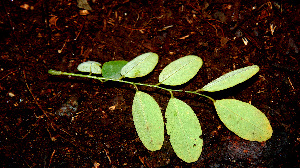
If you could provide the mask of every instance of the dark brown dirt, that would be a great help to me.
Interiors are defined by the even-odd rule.
[[[205,167],[299,167],[299,122],[296,118],[299,112],[299,40],[300,5],[295,1],[235,1],[231,0],[185,1],[102,1],[98,0],[88,1],[93,10],[87,15],[80,15],[76,1],[16,1],[2,0],[1,4],[0,27],[0,94],[1,145],[0,149],[1,167],[97,167],[177,167],[182,166]],[[135,81],[156,84],[159,72],[169,63],[183,56],[192,54],[200,56],[204,61],[204,65],[193,80],[178,89],[193,90],[199,89],[208,82],[229,71],[246,66],[256,64],[261,68],[260,73],[248,81],[233,88],[210,95],[216,99],[233,98],[249,102],[261,110],[269,119],[274,131],[272,138],[265,143],[251,142],[239,138],[222,124],[209,100],[189,94],[175,93],[177,97],[191,106],[199,118],[203,132],[204,145],[202,154],[197,162],[188,164],[179,159],[172,150],[166,134],[164,147],[158,152],[149,152],[141,143],[136,133],[131,114],[131,106],[135,90],[131,85],[110,82],[104,83],[87,79],[62,76],[51,76],[47,72],[50,68],[74,73],[78,64],[87,60],[93,60],[102,63],[112,60],[130,60],[144,52],[156,52],[160,57],[159,63],[152,74]],[[170,96],[168,92],[145,87],[138,88],[149,93],[160,103],[163,113]],[[247,45],[243,42],[243,38],[249,40]],[[276,27],[273,32],[271,26]]]

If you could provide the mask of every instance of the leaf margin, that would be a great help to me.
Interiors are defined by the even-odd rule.
[[[170,63],[163,69],[159,75],[159,84],[162,84],[172,86],[182,85],[182,84],[186,83],[192,79],[198,72],[202,66],[203,65],[203,61],[199,56],[193,55],[189,55],[182,57]],[[192,72],[186,73],[185,80],[182,75],[177,75],[183,72],[181,71],[188,71],[192,69],[187,70],[183,69],[188,67],[187,66],[192,66],[190,67],[194,68]],[[187,63],[183,64],[181,64],[181,62],[185,62],[188,61]],[[196,61],[197,63],[193,62]],[[179,66],[179,69],[175,69],[178,68]],[[181,82],[177,82],[180,81],[181,79]],[[194,64],[194,66],[191,65]]]
[[[182,101],[176,98],[172,97],[170,99],[166,109],[165,115],[166,121],[167,119],[166,125],[167,133],[170,137],[170,141],[173,149],[177,156],[184,161],[188,163],[194,162],[198,160],[202,152],[203,144],[203,139],[200,138],[201,134],[202,136],[202,131],[200,123],[196,115],[193,110],[189,105]],[[182,149],[178,144],[175,139],[178,138],[174,131],[178,131],[180,129],[172,129],[173,126],[177,126],[175,122],[175,121],[170,120],[171,118],[172,113],[173,109],[169,109],[174,105],[181,108],[183,107],[188,109],[186,113],[181,113],[185,115],[186,116],[190,114],[190,122],[184,124],[192,125],[190,124],[192,123],[196,124],[194,128],[189,127],[181,126],[184,130],[185,131],[197,131],[197,133],[192,136],[190,136],[191,132],[187,133],[193,140],[194,137],[194,146],[192,146],[190,156],[189,154],[189,158],[186,154],[185,156],[186,149]],[[186,135],[181,137],[186,138]],[[177,104],[180,103],[179,107]],[[198,147],[194,149],[193,150],[194,147]]]
[[[220,99],[222,100],[217,100],[213,103],[220,119],[226,127],[240,137],[247,140],[252,141],[256,141],[261,142],[266,141],[272,137],[273,131],[272,127],[269,120],[268,119],[264,113],[254,106],[248,103],[239,100],[233,99]],[[253,126],[258,128],[259,129],[260,129],[265,126],[265,130],[262,130],[262,132],[265,132],[265,136],[264,134],[263,137],[253,136],[253,132],[252,135],[247,135],[251,132],[250,130],[244,131],[247,133],[240,133],[240,127],[233,127],[230,125],[234,122],[232,121],[230,122],[225,120],[224,114],[229,115],[229,111],[233,110],[232,109],[237,111],[241,111],[245,110],[247,114],[244,114],[242,118],[241,121],[244,120],[243,117],[250,117],[248,116],[246,115],[252,115],[251,117],[253,117],[257,119],[257,116],[260,116],[261,122],[257,124],[252,124]],[[235,103],[235,109],[234,109],[230,107],[230,102],[231,104]],[[224,107],[229,109],[226,111],[221,109],[224,108]],[[234,113],[238,113],[239,112],[232,112]],[[256,125],[260,125],[259,127]],[[249,129],[249,127],[246,128]],[[239,114],[237,115],[240,116]],[[264,122],[266,123],[261,123]]]
[[[158,61],[159,58],[157,54],[152,52],[146,52],[148,53],[144,53],[136,57],[127,63],[121,70],[121,75],[125,77],[132,78],[142,77],[147,75],[151,72],[152,72],[156,65],[157,65]],[[141,74],[141,70],[143,71]]]
[[[207,84],[197,91],[201,91],[214,92],[224,90],[232,87],[244,82],[249,79],[256,74],[259,70],[259,66],[257,65],[253,65],[249,66],[241,68],[235,70],[222,75]],[[241,77],[238,82],[230,82],[229,80],[236,77],[236,75],[241,75],[241,73],[243,73],[247,72],[247,70],[249,74],[245,77],[242,77],[245,79],[241,79]],[[224,87],[225,83],[224,85],[225,82],[229,86]],[[216,87],[216,89],[213,88]],[[223,82],[223,84],[221,83],[222,82]]]
[[[134,97],[132,107],[132,114],[135,127],[136,130],[139,137],[143,144],[148,150],[153,151],[160,150],[163,144],[164,140],[164,124],[162,114],[160,108],[158,104],[153,97],[146,93],[141,91],[137,91]],[[141,101],[142,98],[146,99],[150,99],[146,102],[152,101],[152,107],[145,110],[156,110],[155,114],[150,115],[150,120],[152,117],[152,120],[154,115],[158,116],[156,122],[150,121],[151,122],[148,121],[149,117],[149,115],[147,119],[149,125],[151,126],[147,127],[146,128],[146,129],[150,127],[153,128],[153,127],[157,130],[155,131],[154,131],[155,136],[159,136],[159,139],[156,141],[145,139],[144,135],[148,133],[148,137],[154,135],[152,134],[149,135],[149,133],[154,133],[150,131],[146,131],[142,132],[141,131],[139,123],[138,112],[139,109],[145,109],[143,108],[139,108],[139,105],[143,106],[142,99]],[[144,104],[144,108],[146,105],[148,104]],[[157,134],[160,133],[160,135]],[[145,97],[140,97],[143,96]]]

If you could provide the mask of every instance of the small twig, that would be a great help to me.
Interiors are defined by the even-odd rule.
[[[31,133],[31,131],[35,129],[38,125],[39,124],[35,124],[39,122],[42,117],[40,116],[38,119],[33,125],[37,125],[36,126],[28,131],[21,139],[25,139],[23,138],[27,137],[27,135]]]
[[[57,150],[54,150],[50,158],[49,163],[49,168],[52,162],[53,157],[56,151]]]
[[[295,89],[289,77],[288,78],[289,84],[290,84],[293,90],[295,90]]]
[[[35,103],[47,118],[49,117],[47,114],[47,112],[43,110],[43,109],[39,104],[36,99],[36,98],[33,94],[27,82],[25,70],[23,70],[24,79],[26,86],[34,100]],[[38,118],[37,115],[36,117]]]
[[[133,26],[134,27],[135,27],[137,22],[138,22],[139,18],[139,13],[136,21]],[[128,36],[129,38],[134,30],[131,30],[131,31]]]
[[[218,36],[218,30],[214,25],[209,22],[210,20],[214,20],[213,19],[209,19],[206,21],[205,19],[206,22],[214,28],[216,32],[216,36]],[[218,25],[215,25],[219,27],[217,28],[220,28],[222,35],[222,37],[224,37],[224,33],[222,28]]]
[[[82,29],[83,31],[84,24],[83,24],[75,39],[73,40],[76,41],[81,33]]]
[[[12,73],[16,72],[17,70],[13,71],[12,71],[2,77],[0,80],[2,80],[6,77],[10,75]]]
[[[59,50],[58,51],[59,54],[62,53],[63,49],[64,49],[66,44],[68,40],[69,39],[66,39],[61,49]]]
[[[105,152],[110,164],[111,164],[111,160],[108,154],[109,154],[108,150],[106,149],[104,149]]]
[[[242,20],[238,22],[232,27],[229,29],[232,31],[234,31],[246,22],[252,19],[249,18],[253,18],[256,14],[257,16],[258,12],[268,3],[265,3],[261,5],[258,9],[254,10],[252,10],[250,15],[246,17]]]

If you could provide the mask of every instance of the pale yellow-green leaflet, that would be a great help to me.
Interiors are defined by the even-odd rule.
[[[197,56],[193,55],[190,55],[183,57],[172,62],[163,69],[159,76],[159,83],[166,85],[172,85],[170,86],[180,85],[185,83],[192,79],[197,73],[203,64],[203,62],[201,58]]]
[[[158,62],[158,55],[155,53],[149,52],[138,56],[126,64],[121,70],[121,75],[126,77],[131,78],[142,77],[150,73],[155,67]]]
[[[102,71],[100,66],[102,65],[98,62],[94,61],[85,61],[87,62],[80,63],[77,68],[78,70],[78,71],[82,72],[86,72],[96,74],[101,74]]]
[[[249,66],[232,71],[223,75],[209,83],[204,86],[200,91],[204,91],[213,92],[223,90],[234,86],[247,80],[257,73],[259,70],[259,66],[255,65],[251,65],[253,66]]]
[[[161,111],[159,106],[155,100],[150,95],[146,93],[141,91],[137,91],[134,98],[132,108],[132,114],[135,127],[139,137],[142,142],[147,149],[151,151],[155,151],[158,150],[162,147],[164,139],[164,124]]]
[[[165,116],[167,120],[166,126],[167,132],[170,137],[170,141],[176,155],[184,161],[188,163],[197,161],[202,151],[203,141],[200,137],[202,133],[201,127],[198,119],[191,107],[184,102],[176,98],[171,98],[168,103],[166,111]]]
[[[264,113],[263,113],[258,109],[252,105],[235,99],[223,99],[221,100],[215,100],[214,104],[219,117],[226,127],[240,137],[247,140],[260,142],[265,141],[271,138],[273,131],[269,121]]]

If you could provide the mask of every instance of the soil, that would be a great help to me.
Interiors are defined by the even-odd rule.
[[[0,112],[1,128],[0,146],[1,167],[184,167],[299,167],[299,122],[297,118],[299,111],[299,40],[300,4],[296,1],[269,1],[265,0],[237,1],[232,0],[182,1],[112,1],[88,0],[91,10],[85,11],[77,7],[77,1],[59,1],[55,0],[43,1],[11,1],[5,0],[1,2],[0,29],[0,82]],[[49,68],[69,72],[79,72],[75,69],[79,63],[90,60],[102,63],[113,60],[124,60],[128,61],[145,52],[155,52],[160,56],[158,64],[152,73],[143,78],[133,79],[138,82],[156,84],[161,70],[172,61],[187,55],[197,55],[203,59],[204,64],[197,75],[189,82],[177,88],[187,90],[197,90],[212,80],[230,71],[253,64],[260,65],[260,72],[249,80],[230,89],[209,95],[216,99],[233,98],[250,103],[262,111],[268,118],[274,131],[270,140],[261,143],[243,140],[226,128],[219,119],[211,101],[205,98],[189,94],[175,93],[173,95],[190,105],[199,119],[202,128],[204,144],[202,153],[198,161],[188,164],[177,157],[172,148],[166,133],[163,147],[160,151],[151,152],[146,149],[137,136],[131,114],[131,107],[135,91],[134,86],[112,82],[101,83],[95,80],[64,76],[52,76],[48,74]],[[170,94],[166,91],[140,86],[139,89],[152,95],[159,104],[164,114]]]

